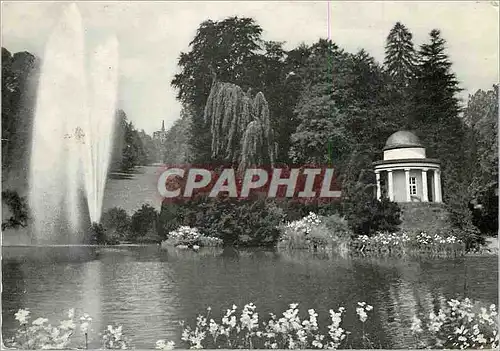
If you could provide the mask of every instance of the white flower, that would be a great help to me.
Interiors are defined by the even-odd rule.
[[[358,314],[360,321],[364,323],[367,319],[368,316],[363,308],[356,308],[356,313]]]
[[[72,308],[68,311],[68,318],[72,319],[74,318],[75,310],[76,309]]]
[[[38,318],[31,323],[34,325],[39,325],[37,326],[43,325],[43,324],[48,322],[48,319],[44,318]]]
[[[165,340],[158,340],[156,343],[156,349],[165,350],[173,350],[175,346],[175,342],[171,341],[165,342]]]
[[[65,321],[61,321],[60,326],[61,329],[64,330],[70,330],[75,328],[75,324],[74,324],[73,320],[63,320]]]
[[[84,322],[82,324],[81,322],[80,328],[80,332],[81,330],[82,334],[87,334],[89,326],[89,322]]]
[[[92,318],[86,313],[85,312],[81,318],[80,316],[80,321],[84,322],[83,321],[91,322],[92,320]]]
[[[15,319],[18,320],[21,325],[27,323],[27,319],[29,318],[30,311],[23,309],[19,309],[17,313],[15,313]]]
[[[413,316],[411,328],[410,328],[413,333],[420,333],[423,331],[421,327],[422,322],[421,321],[417,316]]]

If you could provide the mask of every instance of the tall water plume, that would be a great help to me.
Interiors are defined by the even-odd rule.
[[[65,10],[47,43],[42,63],[33,128],[32,144],[30,164],[30,188],[29,199],[33,222],[34,239],[39,242],[78,242],[82,239],[76,234],[81,232],[84,214],[89,213],[91,222],[99,222],[101,213],[102,201],[110,156],[114,122],[117,86],[118,44],[114,38],[108,40],[94,50],[94,54],[88,67],[85,57],[85,42],[83,22],[76,4],[71,4]],[[86,200],[87,208],[82,208],[82,194]]]

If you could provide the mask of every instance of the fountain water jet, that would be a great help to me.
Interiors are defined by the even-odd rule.
[[[95,50],[90,65],[90,75],[86,70],[84,29],[82,19],[75,3],[67,7],[47,43],[41,71],[33,129],[32,146],[30,164],[30,185],[29,200],[33,223],[33,239],[37,242],[59,242],[80,243],[82,239],[82,214],[88,211],[91,221],[96,223],[100,220],[103,196],[110,159],[114,122],[117,90],[118,43],[115,37],[107,40]],[[82,191],[87,203],[86,209],[80,206]],[[65,239],[61,238],[61,231],[69,236]]]

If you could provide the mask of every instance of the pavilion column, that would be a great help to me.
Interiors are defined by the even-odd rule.
[[[427,175],[427,169],[423,169],[422,172],[422,182],[423,200],[421,201],[426,202],[430,201],[429,200],[428,198],[428,194]]]
[[[434,169],[434,180],[435,202],[440,203],[442,202],[441,183],[440,170],[436,169],[435,171]]]
[[[410,169],[405,169],[405,182],[406,196],[406,200],[407,202],[411,202],[410,191],[409,187]]]
[[[380,175],[379,171],[377,171],[375,172],[376,176],[376,180],[377,194],[377,200],[380,200],[381,198],[381,188],[380,179]]]
[[[390,201],[394,201],[393,186],[393,174],[392,170],[388,170],[388,196]]]

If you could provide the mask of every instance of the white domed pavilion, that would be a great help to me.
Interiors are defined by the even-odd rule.
[[[383,160],[374,162],[373,164],[377,182],[377,198],[380,199],[384,196],[388,197],[391,201],[400,202],[429,202],[442,203],[440,168],[440,161],[437,159],[426,158],[426,151],[419,139],[416,135],[408,131],[398,131],[389,137],[383,150],[384,153]]]

